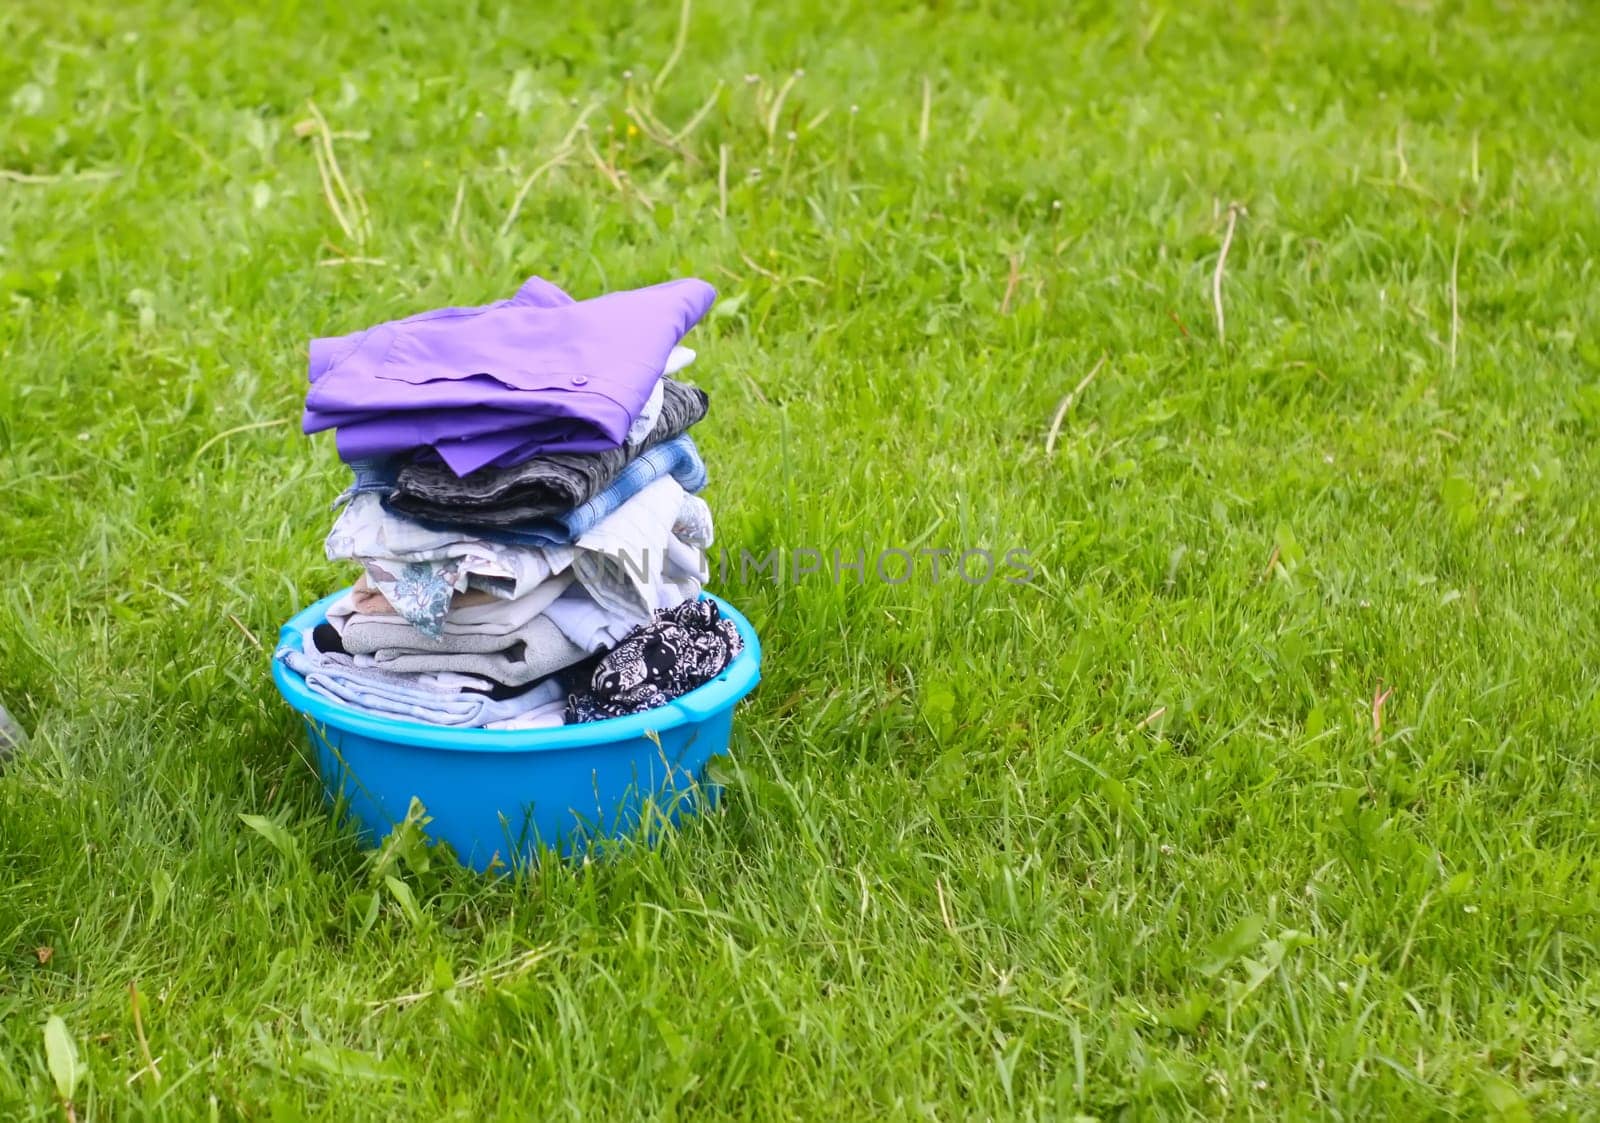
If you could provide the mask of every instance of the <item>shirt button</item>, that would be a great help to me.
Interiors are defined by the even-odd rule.
[[[586,376],[580,375],[575,375],[571,377],[571,383],[576,386],[582,386],[587,384],[588,380]]]

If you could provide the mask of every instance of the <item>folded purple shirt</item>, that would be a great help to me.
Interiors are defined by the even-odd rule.
[[[438,309],[347,335],[313,340],[304,427],[307,434],[336,427],[339,455],[347,461],[391,455],[430,445],[460,475],[491,463],[506,465],[536,454],[597,451],[620,446],[665,367],[668,355],[715,301],[715,291],[702,280],[684,279],[577,302],[548,281],[533,277],[512,298],[479,307]]]

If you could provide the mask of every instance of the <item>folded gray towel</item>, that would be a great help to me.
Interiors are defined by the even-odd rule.
[[[572,643],[551,621],[541,615],[510,636],[491,637],[501,645],[491,650],[474,650],[476,637],[443,636],[439,645],[429,647],[409,625],[358,625],[362,628],[395,628],[408,635],[408,646],[383,649],[352,655],[355,666],[398,672],[451,672],[479,676],[509,686],[518,686],[560,671],[588,657],[588,652]]]

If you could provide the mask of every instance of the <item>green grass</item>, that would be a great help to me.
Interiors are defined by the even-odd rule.
[[[12,1],[0,15],[0,695],[35,737],[0,780],[0,1118],[63,1118],[43,1026],[58,1015],[77,1050],[76,1119],[1501,1117],[1600,1117],[1600,631],[1596,627],[1600,366],[1600,25],[1588,3],[697,4],[673,68],[674,6],[282,5]],[[350,579],[320,553],[342,472],[329,440],[298,435],[306,341],[426,307],[499,298],[536,271],[583,295],[694,273],[719,286],[723,310],[694,334],[713,413],[699,432],[727,547],[1030,549],[1033,583],[727,583],[766,643],[765,684],[741,712],[727,800],[659,848],[501,881],[370,856],[324,813],[296,720],[272,691],[261,643],[295,610]],[[367,229],[341,230],[318,178],[307,99],[325,115],[344,177],[366,199]],[[628,104],[675,131],[704,114],[674,147],[630,126]],[[1211,291],[1232,203],[1242,204],[1221,277],[1225,340]],[[134,983],[159,1081],[145,1069],[129,995]],[[1065,414],[1046,455],[1057,404],[1104,358]],[[588,141],[557,147],[590,101]]]

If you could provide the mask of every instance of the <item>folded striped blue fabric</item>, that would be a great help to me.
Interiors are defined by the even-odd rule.
[[[421,676],[352,666],[351,659],[317,652],[307,636],[301,636],[301,649],[286,642],[275,651],[275,658],[304,679],[309,689],[327,698],[378,717],[416,721],[436,725],[470,728],[506,721],[529,722],[536,711],[551,709],[558,716],[564,707],[565,693],[555,676],[511,698],[497,700],[484,693],[460,689],[444,689],[420,685]],[[544,724],[562,724],[557,719]]]

